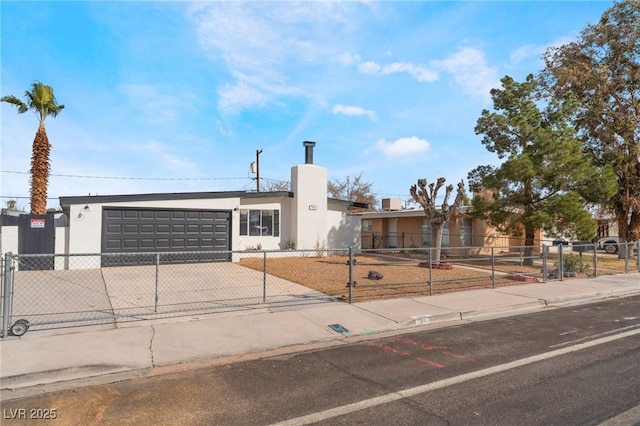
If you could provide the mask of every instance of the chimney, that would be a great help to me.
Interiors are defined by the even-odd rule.
[[[304,140],[303,145],[305,148],[305,164],[313,164],[313,148],[316,144],[316,142],[309,141],[305,141]]]

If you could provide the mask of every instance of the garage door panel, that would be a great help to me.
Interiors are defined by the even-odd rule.
[[[154,228],[153,224],[141,224],[140,227],[140,233],[143,234],[153,234],[154,232]]]
[[[125,224],[124,226],[123,233],[126,234],[138,234],[138,225],[136,224]]]
[[[155,240],[151,239],[141,239],[139,245],[140,249],[144,251],[151,251],[155,249]]]
[[[192,248],[202,248],[201,240],[197,238],[190,238],[186,240],[186,243],[187,247]]]
[[[122,228],[120,224],[107,224],[106,227],[106,232],[109,234],[121,234],[122,232]]]
[[[107,240],[106,242],[106,246],[108,250],[111,250],[118,251],[122,248],[121,241],[119,240]]]
[[[138,241],[137,239],[127,239],[123,240],[123,248],[126,249],[132,250],[133,249],[137,249],[139,248]]]
[[[118,210],[106,210],[105,213],[105,217],[111,219],[116,219],[121,218],[122,211]]]
[[[156,239],[156,248],[159,249],[167,249],[171,248],[170,239],[166,238],[160,238]]]
[[[171,244],[172,248],[177,249],[182,249],[186,247],[185,240],[184,238],[174,238],[171,240]]]

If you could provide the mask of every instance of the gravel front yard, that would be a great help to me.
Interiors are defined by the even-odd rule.
[[[356,299],[360,301],[374,298],[403,297],[429,294],[429,269],[418,259],[401,259],[384,256],[357,256],[351,277],[356,283],[354,294]],[[267,257],[266,267],[267,273],[305,286],[332,296],[340,297],[348,295],[349,269],[347,256],[329,256],[325,257]],[[491,270],[459,265],[454,264],[451,270],[431,269],[431,280],[433,284],[433,293],[437,293],[474,288],[491,287]],[[264,263],[263,258],[243,258],[239,264],[262,272]],[[368,279],[369,271],[374,271],[383,275],[382,279]],[[517,281],[503,279],[497,279],[496,284],[517,284]]]

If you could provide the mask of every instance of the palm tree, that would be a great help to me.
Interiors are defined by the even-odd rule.
[[[25,97],[27,103],[12,95],[1,97],[0,101],[11,103],[17,107],[20,114],[30,110],[34,112],[39,118],[39,126],[33,142],[31,164],[31,179],[30,183],[31,197],[31,214],[45,214],[49,173],[50,168],[49,157],[51,147],[49,143],[44,124],[46,117],[49,116],[56,117],[60,111],[65,107],[58,104],[53,93],[53,88],[40,82],[34,82],[30,91],[25,91]]]

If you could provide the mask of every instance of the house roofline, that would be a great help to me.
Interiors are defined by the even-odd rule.
[[[328,198],[327,201],[332,204],[341,205],[359,208],[364,208],[364,209],[368,208],[368,204],[366,203],[347,201],[349,200],[341,200],[332,198]]]
[[[362,219],[367,219],[398,217],[424,217],[425,213],[423,209],[407,209],[403,210],[384,211],[364,212],[355,212],[352,214],[362,216]],[[472,206],[461,206],[460,209],[460,214],[467,214],[472,210]],[[440,211],[441,207],[436,210]]]
[[[218,191],[216,192],[163,193],[132,194],[112,195],[65,196],[59,197],[61,207],[66,211],[71,204],[114,203],[148,201],[185,200],[210,199],[235,198],[246,199],[269,198],[294,198],[294,193],[289,191],[256,192],[238,191]],[[368,204],[330,198],[327,198],[327,202],[331,204],[361,208],[367,208]]]
[[[220,191],[218,192],[202,192],[180,193],[159,193],[137,194],[81,196],[67,196],[59,197],[60,205],[64,207],[73,204],[105,203],[118,202],[151,201],[180,200],[209,199],[232,198],[269,198],[273,197],[280,198],[293,198],[294,194],[287,191],[265,192],[227,191]]]

